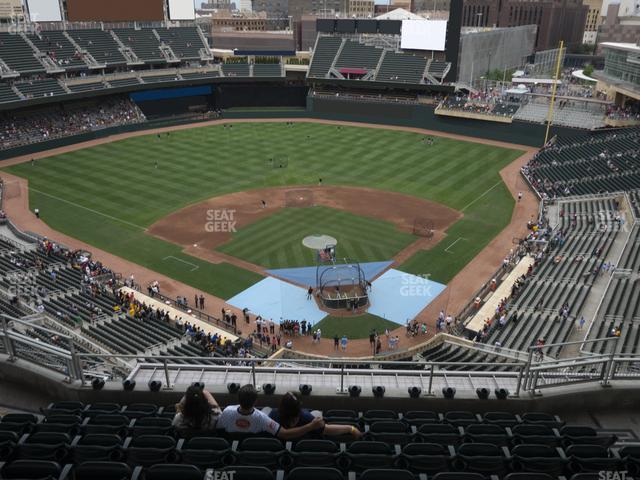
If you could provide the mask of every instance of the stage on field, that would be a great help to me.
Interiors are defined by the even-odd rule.
[[[328,314],[320,310],[313,299],[307,300],[307,288],[302,288],[272,277],[267,277],[226,301],[239,309],[247,308],[253,313],[278,323],[282,320],[305,320],[310,321],[314,324],[323,319]]]
[[[373,282],[369,297],[371,306],[368,308],[368,312],[399,324],[404,325],[407,320],[411,320],[445,289],[446,285],[432,281],[427,278],[399,271],[391,268]]]

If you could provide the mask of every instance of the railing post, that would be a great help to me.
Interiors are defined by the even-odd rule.
[[[15,354],[11,340],[8,334],[7,319],[2,315],[2,327],[5,349],[9,357],[10,362],[15,360]]]
[[[429,378],[427,395],[429,395],[429,396],[433,395],[432,390],[433,381],[434,375],[434,368],[435,368],[433,363],[431,363],[430,368],[430,373]]]
[[[526,364],[520,366],[517,379],[517,384],[515,394],[514,392],[513,397],[519,397],[520,392],[523,379],[524,369],[525,371],[526,365]]]
[[[344,393],[344,363],[341,364],[340,381],[340,393]]]
[[[529,346],[529,350],[527,362],[525,366],[524,375],[524,387],[525,391],[530,390],[530,369],[533,357],[533,349]]]
[[[255,366],[255,362],[256,361],[252,362],[251,366],[252,382],[255,389],[256,387],[256,381]]]
[[[68,340],[69,346],[69,351],[71,356],[71,360],[72,372],[70,372],[70,377],[73,372],[73,379],[81,381],[84,387],[84,377],[80,363],[79,359],[77,357],[73,341],[73,340],[70,336]]]
[[[166,384],[166,388],[170,389],[171,387],[169,374],[168,367],[168,362],[166,358],[163,360],[165,377]]]
[[[610,379],[613,374],[614,366],[615,351],[617,344],[617,340],[611,350],[608,361],[607,361],[604,373],[602,384],[603,387],[610,387]],[[616,337],[617,339],[621,337]]]

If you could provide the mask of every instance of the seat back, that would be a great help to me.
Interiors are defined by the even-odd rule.
[[[88,461],[75,466],[73,472],[74,480],[130,480],[132,473],[132,469],[125,463],[118,462]]]

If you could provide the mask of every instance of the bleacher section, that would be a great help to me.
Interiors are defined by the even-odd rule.
[[[563,232],[563,241],[554,241],[550,250],[540,261],[532,276],[527,277],[524,288],[511,302],[506,324],[502,328],[493,321],[487,343],[492,345],[496,342],[505,347],[525,351],[540,339],[544,339],[546,344],[566,342],[584,306],[593,284],[600,273],[602,264],[607,260],[611,247],[622,227],[613,219],[617,211],[614,199],[605,199],[565,202],[561,204],[562,213],[558,232]],[[557,356],[561,347],[551,347],[547,353],[551,356]],[[562,305],[568,306],[568,313],[566,317],[561,314]],[[512,321],[515,312],[519,315],[517,322]]]
[[[370,71],[376,69],[383,51],[381,48],[365,45],[353,40],[346,39],[339,56],[336,60],[335,65],[337,69],[343,68],[354,69],[362,69]]]
[[[123,44],[131,48],[139,59],[149,64],[164,63],[165,59],[160,50],[160,43],[158,39],[155,35],[152,29],[143,29],[137,30],[133,28],[120,28],[113,30]]]
[[[640,344],[640,226],[635,226],[615,272],[611,273],[612,278],[601,308],[590,328],[588,338],[595,339],[614,336],[617,328],[620,332],[619,339],[615,342],[596,342],[587,344],[587,350],[596,353],[610,353],[613,349],[617,354],[636,353]]]
[[[141,353],[148,349],[182,337],[184,332],[161,322],[153,321],[145,321],[131,318],[127,315],[114,320],[95,325],[87,326],[82,330],[85,335],[110,350],[117,353],[132,354]]]
[[[224,76],[231,77],[246,77],[250,76],[249,64],[245,63],[232,63],[230,64],[223,64],[222,69]]]
[[[21,100],[21,98],[15,93],[11,87],[7,84],[0,83],[0,103],[12,102]]]
[[[110,67],[125,64],[126,60],[119,50],[119,46],[108,31],[93,29],[87,29],[85,30],[68,30],[67,33],[73,38],[75,42],[90,53],[97,62],[105,64]]]
[[[424,73],[427,63],[427,59],[417,55],[387,51],[375,78],[376,81],[383,82],[391,82],[417,84],[423,83]]]
[[[636,191],[632,191],[628,192],[629,202],[630,200],[632,210],[634,215],[636,219],[640,219],[640,190],[634,190]]]
[[[448,62],[437,61],[433,61],[429,64],[428,73],[438,79],[442,79],[446,75],[449,64]]]
[[[43,73],[45,70],[42,64],[38,61],[32,48],[21,36],[6,32],[0,32],[0,58],[6,63],[8,67],[22,74]]]
[[[184,60],[192,59],[195,60],[200,60],[200,50],[203,49],[209,50],[207,46],[203,44],[201,37],[196,27],[180,27],[176,28],[156,28],[155,31],[159,34],[161,41],[170,46],[179,59]]]
[[[328,424],[351,425],[365,435],[355,442],[352,436],[324,436],[316,432],[287,443],[269,434],[231,434],[220,431],[175,431],[171,424],[176,411],[174,404],[134,403],[123,405],[115,403],[84,404],[76,401],[61,401],[48,405],[41,414],[7,413],[0,419],[2,479],[55,478],[61,480],[123,479],[139,478],[149,480],[171,479],[200,480],[214,477],[204,471],[213,468],[218,478],[234,478],[238,480],[388,480],[480,480],[489,479],[520,480],[593,479],[601,472],[637,472],[640,450],[636,445],[616,445],[618,437],[606,430],[567,422],[557,415],[541,412],[494,412],[406,410],[318,410]],[[269,415],[271,408],[265,407],[262,412]]]
[[[180,79],[178,76],[174,75],[160,75],[158,76],[147,76],[141,77],[145,84],[146,83],[159,83],[164,82],[179,81]]]
[[[583,106],[579,101],[574,105],[569,105],[561,107],[557,99],[553,114],[553,124],[576,128],[586,129],[590,130],[605,127],[605,111],[603,105],[594,105],[590,107]],[[545,123],[548,115],[549,107],[547,102],[530,101],[522,106],[515,115],[514,119],[538,123]]]
[[[182,78],[186,80],[206,78],[217,78],[221,77],[219,71],[208,71],[210,72],[196,73],[198,72],[190,73],[185,73],[181,74]]]
[[[505,103],[498,99],[477,100],[469,98],[465,96],[460,97],[458,96],[450,95],[439,104],[438,111],[445,111],[449,110],[465,112],[475,114],[488,115],[500,117],[506,117],[511,118],[519,108],[517,104]]]
[[[279,63],[277,64],[253,64],[253,77],[281,77],[283,73],[282,71],[282,67]]]
[[[132,77],[134,78],[128,78],[113,80],[109,80],[108,82],[111,87],[122,87],[134,85],[140,85],[140,82],[141,83],[137,77]]]
[[[67,84],[67,86],[73,93],[80,92],[99,90],[106,88],[105,84],[102,82],[90,82],[92,83],[87,83],[72,85]]]
[[[640,128],[632,128],[558,143],[539,152],[522,171],[540,194],[550,196],[561,196],[591,194],[601,192],[611,192],[640,189],[640,164],[638,160],[638,145],[640,141]]]
[[[467,365],[452,365],[447,367],[448,370],[483,371],[501,371],[507,367],[501,367],[499,363],[504,363],[509,361],[509,359],[496,354],[483,352],[462,346],[446,342],[444,342],[436,346],[428,349],[421,353],[422,358],[427,362],[465,362],[480,363],[480,365],[473,366]]]
[[[316,46],[308,73],[308,77],[320,78],[324,78],[327,76],[335,57],[339,50],[342,43],[342,38],[331,36],[322,36],[318,38]]]
[[[15,86],[26,98],[39,97],[44,97],[58,95],[62,95],[67,93],[58,82],[56,79],[46,79],[42,80],[36,80],[14,84]]]
[[[87,67],[80,54],[75,47],[64,34],[64,31],[42,31],[35,35],[28,36],[31,40],[41,52],[45,53],[60,67],[71,70],[76,69],[83,69]]]

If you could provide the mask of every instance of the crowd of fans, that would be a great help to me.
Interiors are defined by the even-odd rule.
[[[101,101],[92,106],[75,107],[69,106],[65,108],[57,107],[20,116],[6,114],[0,118],[0,149],[9,149],[20,145],[33,143],[80,134],[86,132],[122,125],[144,122],[146,117],[135,104],[129,98],[120,98]]]
[[[608,107],[606,113],[607,117],[612,119],[619,120],[631,120],[640,121],[640,104],[636,105],[631,104],[625,107],[613,106]]]
[[[519,105],[508,101],[496,91],[471,93],[467,96],[461,96],[457,95],[447,97],[439,104],[439,108],[489,115],[493,115],[503,117],[512,117],[518,109]]]

